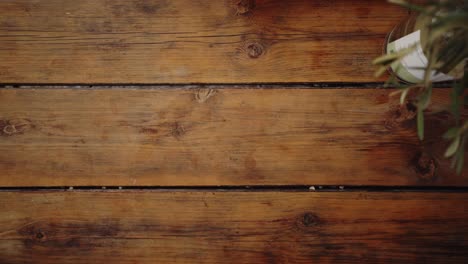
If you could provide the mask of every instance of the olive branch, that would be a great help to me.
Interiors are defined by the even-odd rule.
[[[420,15],[426,17],[429,22],[425,24],[428,34],[428,40],[423,47],[428,60],[427,66],[423,68],[425,72],[424,77],[420,82],[409,84],[402,81],[392,74],[385,83],[385,87],[396,87],[397,91],[392,94],[400,94],[400,103],[404,105],[410,92],[413,96],[417,112],[417,132],[420,140],[424,140],[424,113],[431,101],[433,85],[431,78],[432,73],[449,72],[458,65],[463,64],[463,77],[452,81],[449,111],[455,119],[455,126],[447,130],[443,137],[450,142],[444,156],[452,159],[452,166],[459,175],[463,168],[465,147],[468,140],[468,120],[463,120],[461,112],[468,103],[468,95],[464,95],[468,84],[468,65],[467,61],[468,55],[468,1],[452,0],[426,1],[425,5],[418,5],[402,0],[389,0],[389,2],[403,6]],[[384,55],[374,60],[374,64],[379,66],[375,76],[380,76],[391,67],[398,67],[402,59],[416,49],[417,44],[397,52]]]

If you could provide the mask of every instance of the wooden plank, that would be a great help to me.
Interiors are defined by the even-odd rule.
[[[381,53],[385,35],[407,14],[404,10],[383,1],[337,0],[321,0],[317,1],[301,0],[280,1],[274,0],[226,0],[222,1],[162,0],[49,0],[45,1],[27,0],[1,0],[0,8],[0,82],[11,83],[225,83],[252,82],[367,82],[378,81],[373,76],[372,59]]]
[[[417,138],[413,111],[398,107],[397,97],[389,101],[389,90],[376,89],[174,89],[152,90],[104,89],[96,90],[52,89],[0,89],[0,186],[109,186],[148,185],[152,186],[249,185],[424,185],[468,186],[468,174],[455,175],[442,155],[447,143],[439,138],[450,121],[446,116],[433,115],[428,117],[426,141],[422,145]],[[449,90],[435,89],[434,107],[448,101]]]
[[[0,192],[0,262],[12,264],[23,263],[242,263],[468,263],[468,211],[463,209],[468,203],[468,193],[394,193],[336,192],[301,193],[293,192],[159,192],[143,191],[97,192]]]

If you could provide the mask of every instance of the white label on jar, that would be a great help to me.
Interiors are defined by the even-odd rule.
[[[416,49],[406,56],[401,60],[401,65],[414,77],[419,80],[424,80],[425,69],[428,64],[428,60],[423,51],[421,46],[420,39],[421,32],[418,30],[395,41],[394,42],[395,52],[409,47],[416,44]],[[453,80],[453,77],[442,73],[436,73],[436,71],[432,71],[430,79],[435,82]]]

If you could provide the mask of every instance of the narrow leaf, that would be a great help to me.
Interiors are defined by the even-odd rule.
[[[463,169],[464,163],[464,151],[461,151],[459,155],[460,155],[457,160],[456,168],[456,172],[459,176],[460,175]]]
[[[408,9],[423,13],[427,13],[427,10],[423,7],[409,3],[409,2],[402,0],[389,0],[389,2],[395,4],[408,8]]]
[[[410,89],[411,88],[406,88],[406,90],[405,88],[401,94],[400,99],[400,104],[402,105],[404,104],[408,93]]]
[[[418,108],[417,115],[417,124],[418,136],[420,140],[423,140],[424,138],[424,114],[422,109]]]
[[[451,139],[456,137],[457,136],[459,132],[459,128],[457,127],[453,127],[448,130],[447,130],[443,136],[443,138],[447,139]]]
[[[384,66],[380,67],[379,68],[374,74],[375,77],[377,78],[384,74],[387,70],[388,69]]]
[[[400,57],[400,54],[396,53],[391,53],[379,57],[373,60],[372,63],[374,65],[389,64],[396,60]]]
[[[428,86],[425,91],[421,94],[419,99],[418,102],[418,108],[422,110],[426,109],[430,103],[431,98],[432,94],[432,86]]]
[[[461,146],[460,147],[457,153],[456,160],[457,158],[456,171],[456,172],[458,175],[461,174],[462,171],[464,166],[464,155],[465,149],[466,137],[464,136],[462,140]]]
[[[460,136],[457,136],[447,149],[444,155],[445,157],[449,157],[453,156],[458,149],[458,148],[460,144]]]
[[[465,12],[453,12],[444,15],[440,18],[434,21],[431,25],[433,29],[438,30],[447,31],[453,28],[468,28],[468,14]]]
[[[400,50],[396,52],[383,55],[373,60],[372,64],[377,65],[385,65],[393,63],[395,61],[400,59],[404,57],[413,51],[417,46],[416,45],[412,45],[408,47]]]

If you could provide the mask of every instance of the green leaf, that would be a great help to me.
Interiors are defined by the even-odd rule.
[[[445,36],[450,35],[450,37],[439,39],[432,41],[438,45],[436,62],[435,68],[442,72],[449,72],[452,70],[465,60],[468,55],[468,40],[466,36],[468,33],[466,30],[459,30],[455,32],[445,32],[440,36]]]
[[[408,93],[410,89],[411,88],[407,88],[403,90],[400,97],[400,104],[402,105],[404,104]]]
[[[462,141],[456,156],[456,172],[458,175],[462,173],[464,162],[464,156],[465,148],[466,138],[464,135]]]
[[[456,167],[456,172],[459,176],[460,175],[463,169],[464,161],[464,151],[461,151],[458,157],[457,156]]]
[[[409,3],[409,2],[402,0],[387,0],[391,3],[399,5],[409,9],[412,10],[423,13],[427,13],[427,10],[423,7]]]
[[[403,49],[393,53],[389,53],[381,56],[373,60],[372,64],[375,65],[387,65],[399,60],[404,57],[408,54],[412,52],[417,46],[415,45],[413,45],[407,48]]]
[[[387,71],[387,67],[383,66],[382,67],[378,67],[380,68],[374,73],[374,75],[376,78],[381,76],[382,75]]]
[[[441,16],[431,24],[432,29],[436,30],[447,31],[454,28],[468,28],[468,14],[465,12],[451,12]]]
[[[386,65],[391,63],[399,59],[400,58],[400,54],[398,53],[391,53],[379,57],[373,60],[372,63],[374,65]]]
[[[450,139],[454,138],[458,135],[460,128],[456,127],[453,127],[448,130],[447,130],[443,136],[443,138],[448,139]]]
[[[444,155],[446,157],[450,157],[454,155],[457,151],[460,144],[460,136],[457,136],[450,145],[447,149]]]
[[[424,138],[424,114],[422,109],[418,108],[417,115],[417,126],[418,136],[420,140],[423,140]]]
[[[444,154],[452,159],[452,167],[460,174],[463,168],[465,144],[468,139],[468,122],[464,114],[464,107],[468,106],[468,95],[465,90],[468,86],[468,6],[466,0],[429,0],[420,5],[416,5],[413,0],[388,0],[391,2],[418,12],[421,26],[426,27],[427,31],[423,49],[428,60],[426,66],[419,70],[424,70],[423,80],[413,85],[417,88],[412,94],[416,95],[417,105],[417,133],[420,140],[424,140],[425,111],[431,102],[433,82],[431,78],[433,72],[449,73],[459,79],[463,64],[465,66],[464,79],[453,81],[450,105],[447,109],[456,121],[456,126],[449,129],[442,136],[451,142]],[[400,65],[401,59],[413,50],[407,49],[392,53],[379,58],[373,62],[379,65],[394,69]],[[385,84],[385,88],[392,84],[400,90],[391,94],[400,93],[400,103],[404,103],[409,95],[409,87],[392,73]],[[381,67],[380,74],[385,71]]]
[[[428,86],[430,87],[426,87],[426,89],[420,96],[418,102],[418,108],[422,110],[426,109],[430,102],[430,101],[432,94],[432,86]]]
[[[453,88],[456,96],[462,96],[464,94],[464,90],[467,88],[465,87],[468,83],[465,83],[465,80],[461,79],[463,80],[457,81],[455,82]],[[467,72],[466,74],[468,74]]]
[[[400,86],[400,84],[394,74],[391,74],[387,80],[384,84],[385,89],[386,88],[391,87],[396,87]]]
[[[398,54],[396,53],[391,53],[389,54],[383,55],[373,60],[372,63],[374,65],[383,65],[388,64],[394,61],[399,58]]]
[[[449,72],[454,69],[468,57],[468,49],[464,48],[468,45],[468,43],[458,43],[451,46],[448,45],[438,51],[438,56],[437,61],[439,62],[435,66],[436,69],[441,72]]]
[[[451,159],[450,168],[453,169],[456,167],[457,163],[457,157],[455,156]]]

